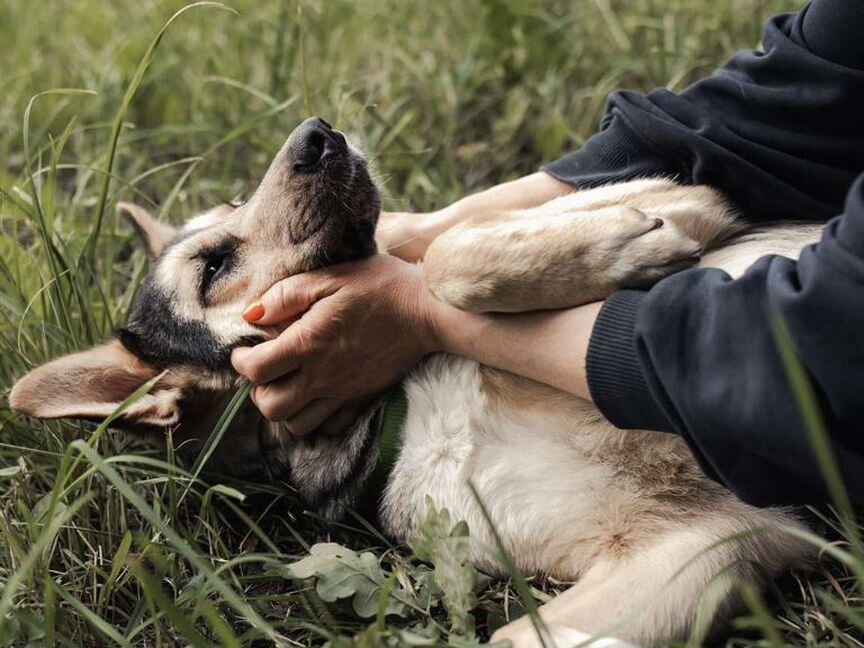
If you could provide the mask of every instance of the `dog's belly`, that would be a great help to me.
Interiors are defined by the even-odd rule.
[[[400,455],[389,480],[380,515],[387,531],[402,542],[412,538],[427,511],[427,497],[439,508],[447,508],[455,520],[467,520],[472,533],[473,563],[493,573],[500,567],[490,552],[496,545],[469,485],[469,479],[476,487],[500,535],[520,569],[531,572],[539,571],[565,578],[575,578],[614,533],[614,519],[622,508],[632,511],[635,495],[616,486],[612,466],[598,459],[597,417],[590,414],[594,410],[586,404],[583,428],[578,411],[565,416],[551,408],[537,407],[515,413],[491,396],[478,364],[462,359],[438,355],[416,371],[405,383],[409,406]]]

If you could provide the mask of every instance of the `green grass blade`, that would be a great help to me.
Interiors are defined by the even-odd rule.
[[[247,379],[235,393],[223,412],[207,439],[193,466],[192,473],[192,479],[181,497],[180,501],[184,500],[192,483],[197,480],[201,472],[216,449],[233,421],[250,394],[253,384]]]
[[[516,566],[504,544],[495,524],[476,487],[470,480],[468,486],[491,532],[496,544],[498,558],[504,571],[509,574],[519,595],[539,639],[544,648],[554,646],[549,631],[541,617],[529,585],[521,572]]]

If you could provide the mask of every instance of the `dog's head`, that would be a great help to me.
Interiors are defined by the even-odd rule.
[[[127,409],[118,424],[137,429],[163,429],[190,417],[202,422],[201,392],[223,392],[237,384],[229,363],[231,349],[275,334],[244,322],[242,310],[278,280],[319,266],[365,257],[375,252],[374,233],[380,206],[379,196],[362,155],[347,144],[344,136],[318,117],[303,122],[292,134],[273,161],[252,198],[241,206],[219,206],[194,219],[178,230],[156,221],[145,210],[133,205],[119,206],[143,238],[151,259],[150,270],[135,299],[126,325],[111,341],[89,350],[66,356],[34,369],[17,383],[10,394],[10,407],[32,417],[102,420],[145,383],[161,375],[156,385]]]

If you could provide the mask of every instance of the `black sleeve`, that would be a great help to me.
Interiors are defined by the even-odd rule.
[[[760,505],[826,502],[828,495],[772,334],[771,315],[779,315],[789,328],[797,352],[819,395],[851,497],[864,502],[864,229],[864,173],[849,191],[844,214],[829,222],[819,243],[804,249],[798,262],[777,256],[763,258],[736,281],[720,270],[696,269],[673,275],[647,292],[620,291],[606,301],[592,333],[587,362],[589,387],[599,409],[618,427],[676,432],[684,437],[708,474],[721,481],[746,501]]]
[[[719,270],[696,269],[670,277],[647,292],[620,291],[607,300],[594,327],[588,355],[588,380],[593,398],[606,417],[619,427],[677,432],[686,440],[705,470],[745,500],[760,505],[826,501],[828,495],[772,336],[771,315],[780,315],[789,327],[798,353],[820,397],[846,482],[855,500],[864,501],[864,259],[864,177],[850,187],[864,165],[864,3],[859,0],[816,0],[798,14],[771,19],[764,34],[764,52],[744,52],[709,78],[676,95],[660,90],[645,96],[624,92],[612,95],[602,131],[578,151],[546,167],[551,175],[581,187],[656,175],[673,176],[686,183],[705,183],[720,188],[752,220],[795,219],[824,221],[844,211],[827,225],[821,243],[804,250],[798,262],[778,257],[763,258],[736,281]]]
[[[816,0],[799,13],[775,17],[767,24],[763,39],[764,51],[740,52],[723,68],[677,95],[662,89],[645,95],[624,91],[611,94],[601,130],[579,150],[543,168],[558,179],[582,188],[648,176],[668,176],[687,184],[709,184],[722,190],[750,220],[794,219],[824,221],[841,212],[844,195],[857,174],[864,168],[864,3],[860,0]]]

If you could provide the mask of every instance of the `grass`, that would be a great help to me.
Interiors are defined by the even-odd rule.
[[[606,95],[615,88],[682,88],[743,47],[756,45],[766,16],[801,4],[790,1],[740,0],[706,3],[689,0],[486,0],[470,2],[228,0],[234,12],[203,3],[189,8],[154,42],[154,38],[184,3],[173,0],[3,1],[0,14],[0,392],[31,366],[103,339],[123,318],[146,264],[112,209],[117,200],[135,200],[174,222],[250,190],[293,125],[309,114],[321,114],[355,135],[375,159],[390,209],[432,209],[479,188],[526,173],[580,144],[596,130]],[[331,642],[335,646],[470,644],[474,631],[481,639],[505,619],[565,586],[536,576],[517,592],[506,582],[492,582],[464,566],[464,529],[442,513],[428,520],[422,541],[412,549],[392,546],[360,517],[328,529],[280,489],[250,484],[205,482],[173,458],[133,438],[70,422],[30,425],[1,405],[0,426],[0,645],[62,646],[303,645]],[[863,560],[856,550],[857,525],[828,511],[814,512],[824,557],[813,574],[784,580],[765,601],[751,592],[749,608],[726,643],[736,646],[864,646]],[[347,596],[299,577],[346,573],[352,585]],[[325,539],[350,547],[336,555],[309,555],[310,546]]]

